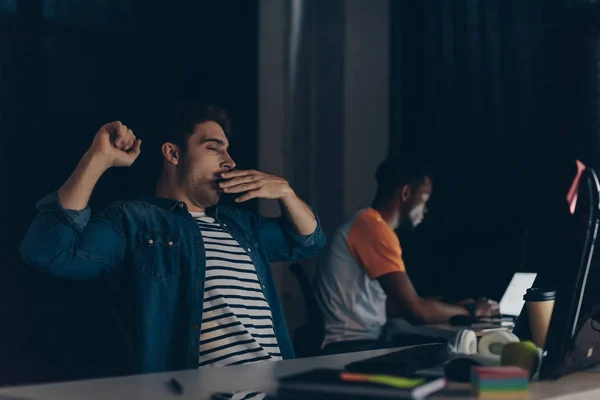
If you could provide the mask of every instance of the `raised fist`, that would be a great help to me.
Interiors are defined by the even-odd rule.
[[[113,167],[130,167],[139,155],[141,151],[141,140],[137,139],[131,130],[119,121],[115,121],[106,124],[101,127],[95,136],[89,152],[105,159],[108,168]]]

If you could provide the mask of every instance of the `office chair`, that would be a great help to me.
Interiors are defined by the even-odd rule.
[[[297,280],[304,298],[307,315],[307,323],[296,330],[293,335],[293,343],[295,352],[297,357],[307,357],[321,355],[321,345],[324,335],[324,327],[323,316],[313,291],[309,280],[302,265],[295,263],[289,266],[291,273],[295,276]]]

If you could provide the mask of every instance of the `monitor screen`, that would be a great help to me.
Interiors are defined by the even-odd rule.
[[[519,316],[525,303],[523,297],[527,290],[532,287],[537,275],[536,273],[528,273],[520,272],[514,274],[499,304],[500,312],[505,315],[512,316]]]

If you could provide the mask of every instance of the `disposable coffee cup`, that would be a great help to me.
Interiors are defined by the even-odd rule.
[[[544,348],[547,334],[556,298],[556,291],[538,288],[529,288],[523,298],[525,300],[533,342],[540,348]]]

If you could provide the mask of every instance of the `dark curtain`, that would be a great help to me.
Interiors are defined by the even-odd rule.
[[[562,138],[563,150],[571,159],[576,158],[598,171],[600,167],[600,3],[588,0],[567,0],[562,4],[555,26],[552,44],[556,47],[556,90],[555,107],[552,112],[553,120]],[[566,238],[562,228],[568,224],[568,213],[561,223],[545,224],[545,230],[539,230],[535,238],[544,238],[545,242],[537,241],[538,250],[527,253],[535,255],[543,254],[547,257],[537,257],[540,264],[548,265],[553,274],[543,274],[540,284],[560,289],[562,285],[566,285],[566,292],[571,292],[574,277],[572,272],[574,265],[565,249],[565,243],[569,243],[570,238]],[[569,182],[574,176],[573,166],[570,162],[568,167],[560,171],[556,171],[556,175]],[[561,172],[569,171],[566,179],[562,177]],[[559,214],[553,209],[546,216]],[[564,201],[561,210],[565,216]],[[589,280],[595,278],[592,270]]]
[[[99,282],[68,282],[41,276],[22,264],[18,252],[18,246],[35,213],[35,203],[43,195],[58,188],[67,178],[89,145],[99,126],[108,121],[123,120],[144,142],[141,155],[132,168],[107,171],[92,197],[92,206],[97,208],[118,199],[129,199],[153,192],[160,159],[156,124],[161,106],[175,99],[194,99],[213,102],[225,108],[233,118],[232,154],[240,168],[255,168],[257,160],[256,128],[257,122],[257,2],[244,0],[209,2],[184,1],[171,3],[130,0],[111,1],[29,0],[0,0],[0,141],[2,192],[2,236],[0,302],[0,384],[12,384],[30,381],[79,378],[121,373],[124,366],[115,357],[120,351],[106,298]]]
[[[561,55],[557,59],[558,80],[560,95],[558,102],[557,113],[559,127],[572,139],[574,151],[583,162],[596,168],[600,168],[600,10],[600,4],[592,0],[566,0],[562,12],[558,27],[561,33],[554,39]]]
[[[571,172],[569,161],[574,156],[576,147],[564,130],[564,120],[574,116],[559,118],[565,105],[557,101],[561,94],[560,58],[565,29],[563,24],[564,8],[560,2],[543,0],[462,0],[458,1],[426,0],[422,2],[392,2],[392,108],[391,153],[400,157],[417,154],[429,161],[433,174],[434,190],[426,222],[412,235],[400,235],[407,244],[408,270],[422,292],[443,295],[449,298],[485,295],[498,298],[515,271],[540,267],[525,262],[525,241],[532,243],[542,240],[532,233],[540,224],[547,223],[552,207],[562,207],[561,199],[568,188],[566,178]]]

